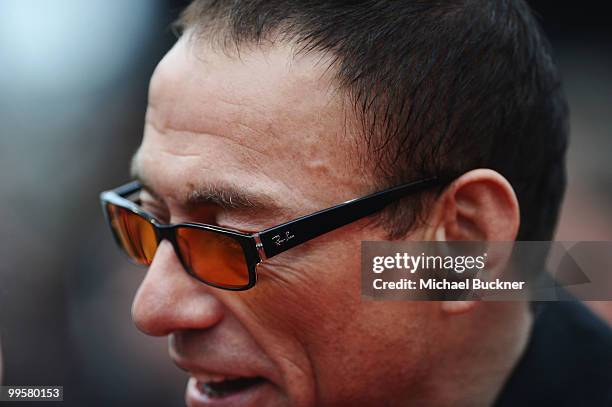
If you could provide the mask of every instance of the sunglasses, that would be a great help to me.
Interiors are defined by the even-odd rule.
[[[430,178],[416,181],[348,201],[255,233],[245,233],[210,225],[198,223],[163,224],[146,212],[133,200],[128,199],[143,188],[137,180],[109,191],[102,192],[100,198],[106,220],[118,245],[133,263],[143,265],[150,265],[161,242],[165,239],[171,243],[185,271],[198,280],[213,287],[229,290],[245,290],[254,286],[257,279],[256,268],[263,261],[301,244],[379,211],[389,204],[401,198],[446,183],[439,178]]]

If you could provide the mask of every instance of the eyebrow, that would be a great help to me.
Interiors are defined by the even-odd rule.
[[[187,208],[193,208],[205,205],[215,205],[228,210],[232,209],[237,210],[268,210],[278,208],[278,206],[270,196],[260,193],[253,193],[230,183],[202,183],[195,186],[185,194],[179,197],[180,204]],[[148,192],[156,199],[163,202],[163,198],[155,189],[144,173],[140,171],[136,165],[132,165],[131,174],[133,179],[138,180],[144,189]]]

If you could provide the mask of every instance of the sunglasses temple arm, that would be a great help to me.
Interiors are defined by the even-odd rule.
[[[429,178],[400,186],[349,201],[294,220],[265,230],[258,234],[267,259],[298,245],[379,211],[389,204],[407,195],[421,191],[434,186],[440,185],[442,181],[438,178]]]

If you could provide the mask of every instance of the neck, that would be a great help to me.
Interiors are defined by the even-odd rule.
[[[463,315],[450,316],[444,329],[442,345],[437,346],[436,354],[432,355],[431,374],[432,379],[426,393],[417,404],[431,406],[491,406],[526,348],[532,325],[532,317],[528,303],[498,303],[488,302],[479,304],[473,311]]]

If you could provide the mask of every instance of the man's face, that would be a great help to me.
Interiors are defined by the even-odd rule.
[[[201,284],[184,272],[168,241],[161,244],[136,297],[132,313],[138,327],[151,335],[170,335],[170,353],[175,362],[191,374],[186,396],[191,405],[208,405],[206,392],[199,391],[204,383],[238,377],[259,377],[265,380],[211,399],[211,405],[295,406],[310,405],[391,405],[419,391],[420,379],[427,374],[430,346],[425,345],[433,334],[434,307],[423,303],[363,301],[360,296],[360,241],[385,239],[384,231],[363,219],[268,260],[258,266],[258,281],[254,288],[241,292],[224,291]],[[184,36],[160,63],[153,75],[143,141],[133,165],[150,189],[142,194],[143,206],[164,222],[202,222],[243,231],[258,231],[372,191],[371,182],[359,168],[357,140],[347,123],[340,98],[319,55],[293,57],[289,47],[275,45],[267,49],[242,49],[239,57],[230,57],[202,42],[191,42]],[[222,206],[212,196],[209,204],[189,205],[185,202],[195,189],[212,189],[218,192],[234,189],[249,197],[252,205]]]

